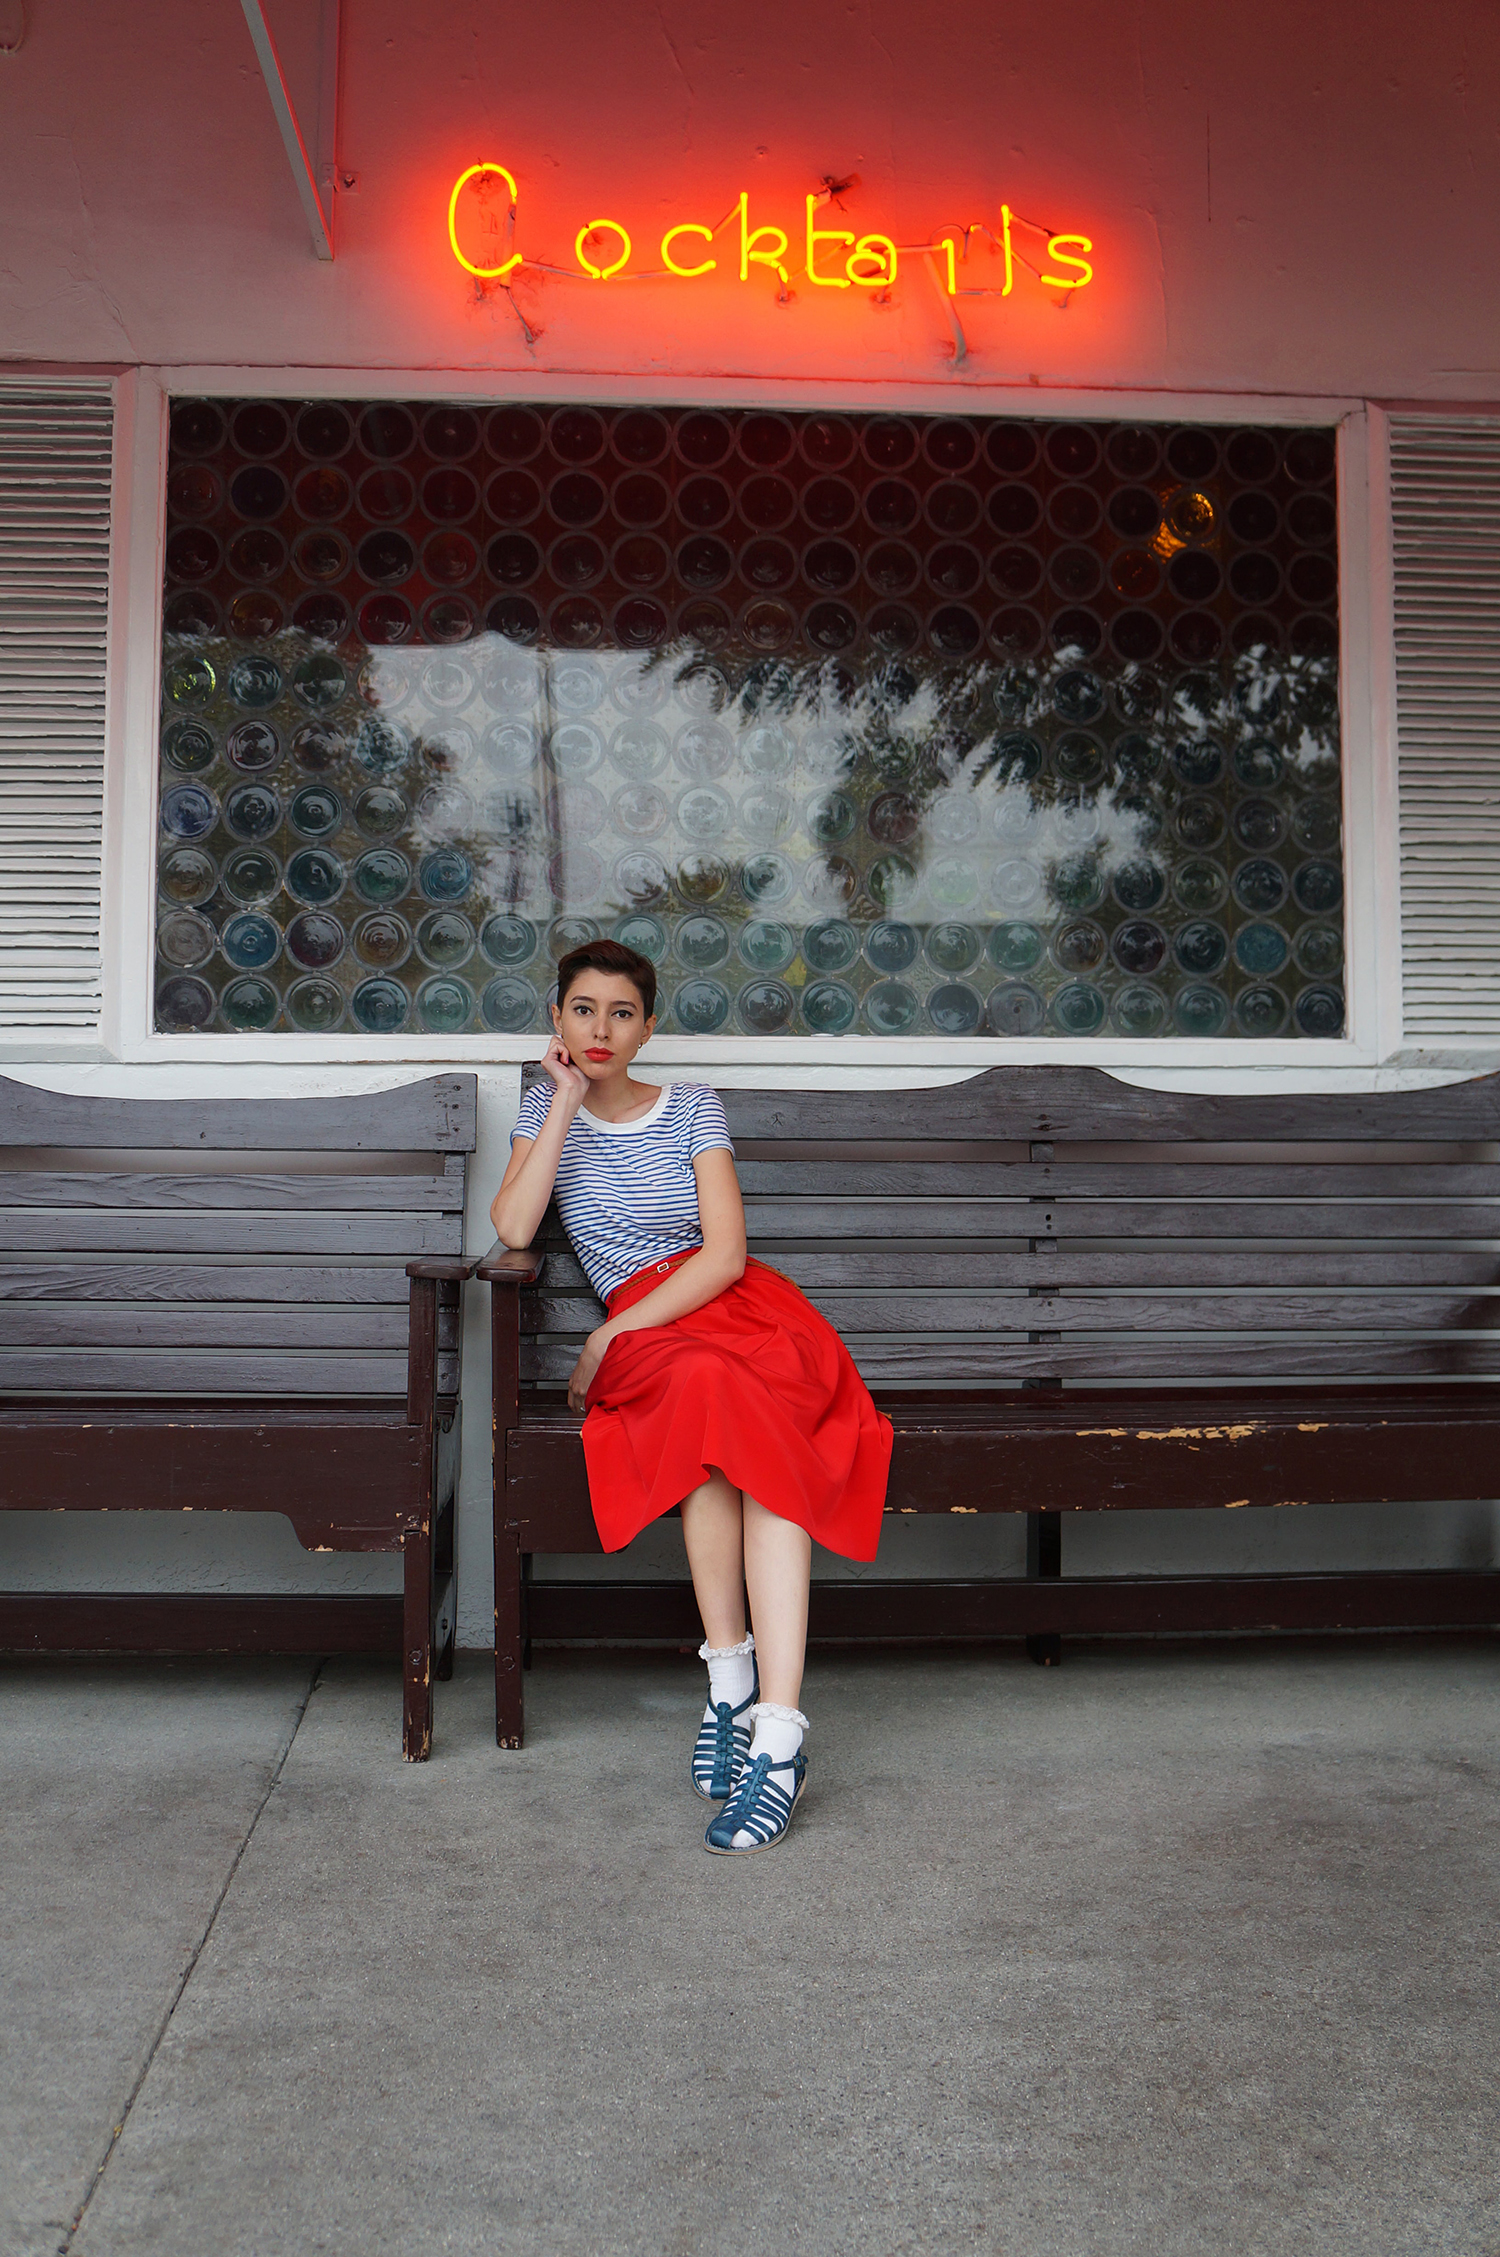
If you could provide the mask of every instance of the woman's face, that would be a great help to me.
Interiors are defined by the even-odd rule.
[[[595,1082],[627,1069],[654,1029],[655,1020],[646,1018],[640,992],[628,977],[585,967],[576,977],[561,1005],[553,1007],[554,1027],[575,1065]]]

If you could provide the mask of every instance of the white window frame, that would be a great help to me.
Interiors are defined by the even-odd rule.
[[[170,401],[180,396],[448,400],[481,407],[512,399],[1004,415],[1063,420],[1337,425],[1340,555],[1342,774],[1346,885],[1346,1033],[1337,1039],[781,1036],[659,1034],[652,1046],[652,1068],[879,1069],[963,1074],[1002,1063],[1086,1064],[1148,1076],[1215,1069],[1293,1069],[1312,1076],[1392,1062],[1400,1045],[1399,931],[1396,926],[1395,754],[1386,419],[1361,399],[1230,393],[1092,391],[1003,386],[966,380],[850,386],[833,381],[556,375],[527,371],[461,372],[184,366],[133,371],[118,379],[116,499],[120,514],[112,546],[111,695],[105,805],[105,1053],[124,1062],[506,1065],[539,1056],[541,1035],[165,1034],[153,1030],[157,757],[166,459]]]

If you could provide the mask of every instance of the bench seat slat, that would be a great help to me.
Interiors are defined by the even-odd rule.
[[[459,1254],[462,1250],[462,1215],[386,1213],[302,1213],[268,1214],[226,1210],[193,1213],[162,1211],[123,1213],[0,1209],[0,1254],[101,1252],[249,1254],[290,1253],[325,1254],[387,1253],[412,1259],[427,1255]]]
[[[409,1284],[401,1267],[264,1266],[219,1264],[0,1263],[0,1302],[90,1300],[228,1303],[232,1302],[353,1303],[408,1306]]]
[[[197,1173],[43,1172],[0,1170],[0,1211],[13,1208],[65,1208],[201,1210],[236,1209],[308,1211],[451,1212],[462,1210],[464,1196],[462,1176],[456,1173],[426,1176],[408,1172],[345,1174],[225,1174]]]

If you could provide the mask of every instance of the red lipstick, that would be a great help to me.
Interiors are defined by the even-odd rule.
[[[593,1062],[607,1062],[612,1058],[612,1053],[609,1049],[593,1048],[588,1048],[584,1054]]]

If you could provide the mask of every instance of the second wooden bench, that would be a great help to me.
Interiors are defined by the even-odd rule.
[[[0,1648],[25,1651],[401,1652],[404,1666],[404,1754],[420,1760],[431,1747],[434,1677],[450,1673],[456,1624],[453,1521],[459,1445],[460,1296],[466,1165],[475,1143],[475,1076],[451,1074],[377,1093],[325,1099],[161,1101],[59,1095],[18,1082],[0,1082],[0,1511],[282,1513],[308,1550],[400,1553],[405,1587],[401,1600],[19,1591],[0,1593]]]

